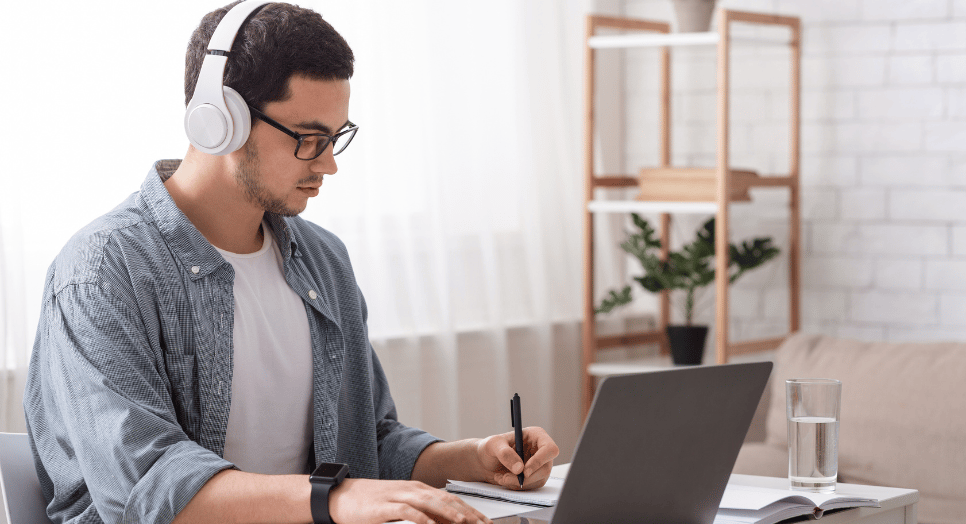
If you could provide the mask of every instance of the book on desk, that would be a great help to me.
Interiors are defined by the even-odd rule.
[[[771,524],[795,517],[806,516],[817,520],[827,511],[835,509],[862,507],[880,507],[877,499],[843,495],[784,490],[732,484],[729,483],[724,492],[714,524]]]
[[[794,491],[733,484],[729,484],[725,489],[714,524],[771,524],[796,517],[807,516],[812,519],[818,519],[828,510],[859,507],[879,507],[878,499],[870,498]],[[445,489],[450,492],[527,505],[548,507],[556,504],[565,479],[552,476],[544,487],[530,491],[517,491],[486,483],[449,481]]]

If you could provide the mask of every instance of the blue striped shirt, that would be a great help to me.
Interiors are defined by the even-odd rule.
[[[58,255],[47,273],[40,321],[31,360],[24,402],[28,429],[49,514],[54,522],[170,522],[212,475],[233,465],[223,459],[232,382],[233,269],[174,204],[163,183],[179,165],[179,160],[161,160],[154,165],[140,189],[113,210],[79,231]],[[357,285],[345,247],[334,234],[300,218],[266,215],[282,254],[285,280],[304,302],[313,350],[313,454],[316,462],[347,462],[354,478],[408,479],[419,453],[437,438],[398,422],[386,377],[368,340],[366,304]]]

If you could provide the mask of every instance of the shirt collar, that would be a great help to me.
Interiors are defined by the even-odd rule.
[[[169,159],[155,162],[141,187],[139,198],[152,217],[165,241],[184,267],[185,271],[193,278],[203,278],[223,266],[228,264],[218,251],[197,229],[177,206],[164,186],[164,182],[175,172],[181,163],[181,159]],[[292,255],[299,256],[297,242],[288,223],[288,218],[271,213],[265,213],[285,263],[289,261]]]
[[[274,213],[266,212],[265,217],[269,223],[275,239],[285,263],[289,261],[293,255],[297,257],[301,256],[298,247],[298,243],[296,238],[293,234],[293,229],[290,224],[291,218],[278,215]]]

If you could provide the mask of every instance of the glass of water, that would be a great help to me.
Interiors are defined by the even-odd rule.
[[[842,381],[831,379],[792,379],[786,381],[786,398],[789,463],[789,477],[791,489],[827,493],[835,492],[838,461],[838,442]]]

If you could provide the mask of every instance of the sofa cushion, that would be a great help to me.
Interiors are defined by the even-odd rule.
[[[845,482],[910,488],[920,490],[919,520],[932,523],[966,522],[966,343],[899,343],[861,342],[814,335],[797,334],[788,338],[777,351],[770,386],[771,396],[765,423],[766,433],[764,443],[745,445],[734,472],[772,475],[778,470],[787,476],[787,437],[785,380],[791,378],[835,378],[843,382],[839,448],[839,480]]]
[[[763,442],[751,442],[743,445],[739,453],[733,472],[743,474],[750,474],[771,477],[788,477],[788,452],[786,448]]]

